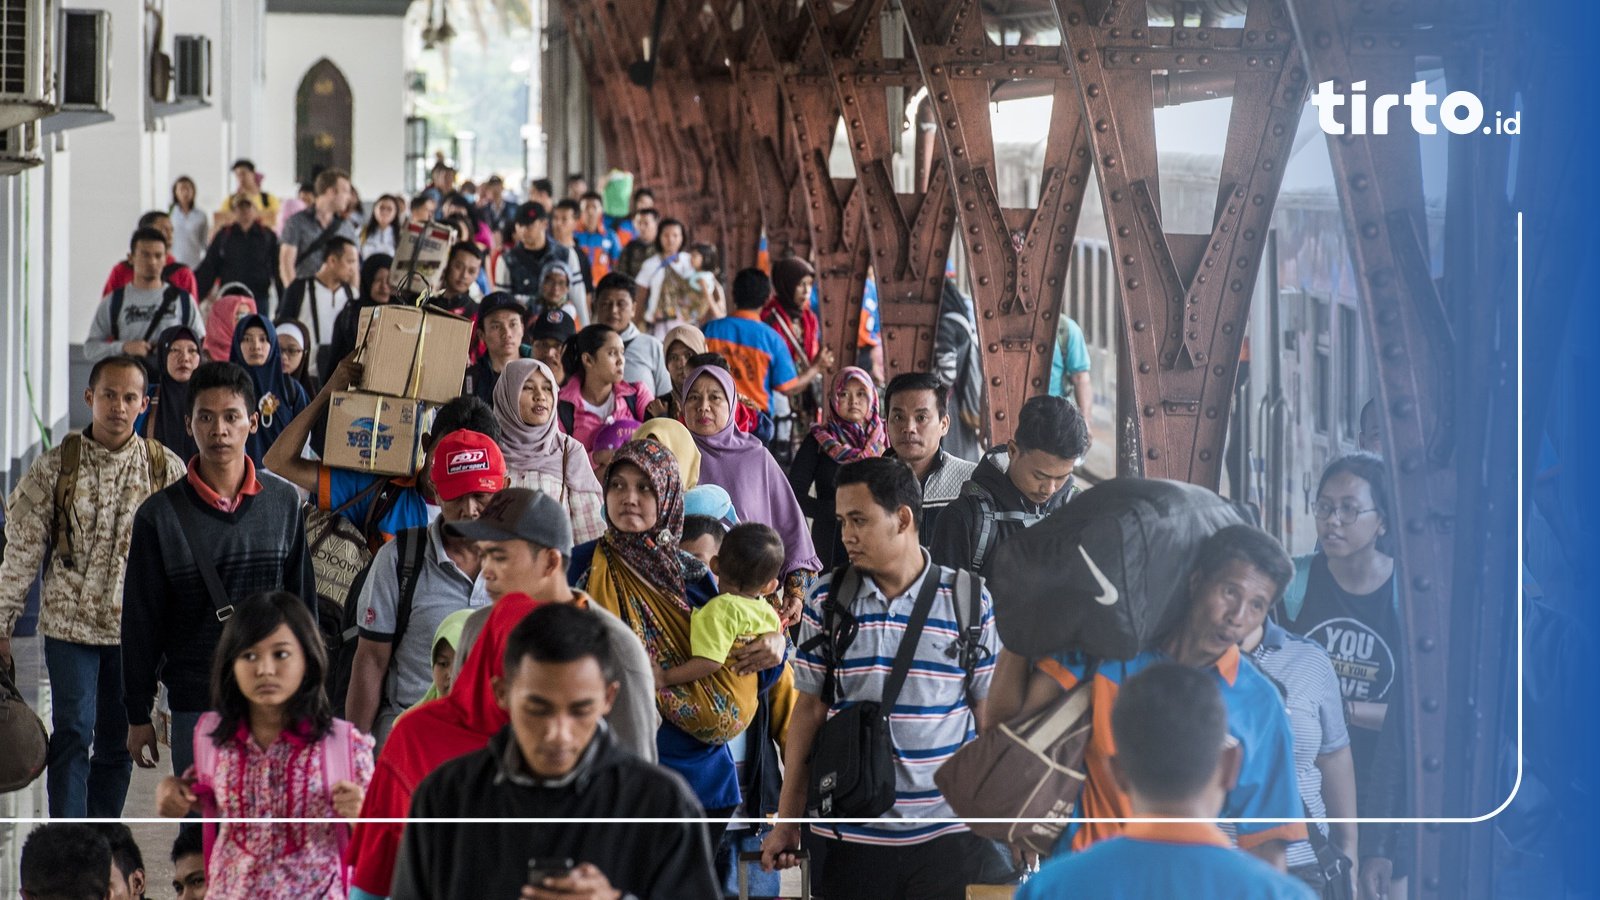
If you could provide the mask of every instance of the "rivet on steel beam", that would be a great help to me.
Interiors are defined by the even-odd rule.
[[[1097,84],[1091,84],[1086,87],[1085,91],[1088,96],[1092,98],[1097,98],[1100,94],[1100,86]]]
[[[1397,341],[1393,341],[1385,344],[1383,350],[1384,357],[1391,361],[1397,361],[1404,357],[1405,351],[1403,344]]]
[[[992,343],[988,345],[988,352],[993,353],[999,352],[999,343]],[[998,384],[999,382],[997,378],[994,383]]]
[[[1198,332],[1193,330],[1192,330],[1187,333],[1188,340],[1198,340]]]
[[[1137,290],[1140,286],[1140,281],[1135,278],[1129,278],[1126,282],[1127,287],[1131,290]]]
[[[1380,324],[1389,325],[1395,324],[1399,318],[1399,313],[1393,306],[1384,306],[1378,310],[1377,318]]]
[[[1087,49],[1078,51],[1077,57],[1080,62],[1085,63],[1089,62],[1091,58],[1091,54]]]
[[[1145,33],[1143,29],[1139,28],[1134,28],[1131,33],[1131,37],[1136,40],[1140,40],[1145,37]]]
[[[1153,417],[1155,414],[1155,407],[1146,405],[1144,408],[1144,415],[1147,417]]]
[[[1106,154],[1103,158],[1102,163],[1104,167],[1109,169],[1116,167],[1116,157],[1112,154]]]
[[[1190,318],[1190,322],[1198,322],[1199,318],[1198,313],[1191,313]]]
[[[1196,362],[1203,363],[1206,361],[1207,357],[1206,353],[1194,353],[1194,359]]]
[[[1242,281],[1237,279],[1231,282],[1230,287],[1233,292],[1241,292],[1245,286]]]
[[[1176,62],[1181,65],[1187,62],[1187,58],[1186,54],[1178,54],[1176,57]]]
[[[1423,652],[1431,652],[1436,649],[1436,642],[1434,638],[1430,637],[1423,637],[1418,642],[1418,648]]]
[[[1416,534],[1422,534],[1426,527],[1424,519],[1413,517],[1406,521],[1406,528],[1409,533]]]
[[[1423,699],[1422,706],[1425,712],[1434,713],[1439,710],[1440,704],[1436,698],[1429,697]]]
[[[1211,451],[1207,450],[1202,450],[1199,454],[1199,459],[1202,461],[1209,461],[1212,456]]]
[[[1221,365],[1217,365],[1213,370],[1213,374],[1219,377],[1223,376],[1226,371],[1225,367]]]
[[[1412,578],[1412,585],[1413,589],[1419,592],[1425,592],[1431,590],[1433,583],[1430,577],[1420,575]]]
[[[1149,363],[1140,363],[1138,368],[1141,374],[1148,374],[1151,370]]]
[[[959,122],[956,118],[951,118],[946,120],[946,126],[953,129],[959,126]]]
[[[1146,328],[1146,323],[1142,320],[1137,320],[1133,323],[1135,332],[1143,332]]]
[[[1121,28],[1112,28],[1109,32],[1110,38],[1114,40],[1120,39],[1121,35]]]
[[[1150,448],[1147,452],[1148,458],[1154,460],[1159,459],[1161,455],[1159,448]]]
[[[1133,266],[1136,262],[1136,257],[1131,254],[1123,256],[1123,263],[1128,266]]]
[[[987,286],[991,280],[989,276],[985,275],[979,277],[978,282],[980,285]]]
[[[1216,407],[1208,407],[1206,410],[1206,417],[1209,419],[1216,419],[1218,413]]]
[[[1002,381],[1000,377],[996,376],[991,378],[992,385],[997,386],[1001,385]],[[998,348],[997,345],[990,345],[990,352],[997,352]]]
[[[1404,474],[1414,474],[1421,469],[1421,462],[1416,456],[1409,456],[1401,461],[1401,469]]]
[[[1004,421],[1007,417],[1006,411],[1000,411],[995,414],[995,418],[999,421]]]
[[[973,254],[978,254],[982,253],[984,248],[982,244],[975,244],[972,249]]]
[[[1229,322],[1228,323],[1224,323],[1222,329],[1224,334],[1228,334],[1230,335],[1234,332],[1234,327],[1233,323]]]
[[[1410,399],[1402,398],[1394,401],[1391,405],[1391,411],[1392,415],[1398,418],[1405,418],[1411,416],[1415,411],[1415,403]]]
[[[985,310],[983,315],[985,319],[994,319],[994,310]]]
[[[1352,176],[1351,180],[1351,184],[1353,188],[1359,191],[1364,191],[1370,186],[1370,180],[1366,175],[1358,173]]]
[[[954,156],[959,157],[964,157],[965,153],[963,147],[954,147],[951,152]]]
[[[1427,771],[1434,772],[1439,771],[1442,765],[1440,758],[1434,755],[1429,755],[1424,760],[1424,767]]]
[[[1128,237],[1132,231],[1126,226],[1118,226],[1117,231],[1119,237]]]

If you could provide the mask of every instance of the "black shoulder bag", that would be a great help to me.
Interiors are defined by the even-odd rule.
[[[200,513],[186,497],[177,500],[169,493],[167,498],[177,518],[180,534],[199,571],[213,605],[217,621],[224,623],[234,614],[234,606],[228,595],[213,561],[210,547],[197,539],[205,533],[207,526],[200,519]]]
[[[915,651],[938,590],[941,569],[929,564],[880,701],[854,701],[820,725],[808,755],[809,775],[807,810],[810,817],[875,818],[892,809],[895,799],[894,753],[888,720],[913,660]],[[807,645],[822,644],[827,666],[823,700],[831,707],[837,695],[837,668],[857,633],[857,620],[849,610],[860,587],[860,576],[850,567],[841,570],[832,583],[841,587],[836,598],[832,591],[824,607],[824,632]]]

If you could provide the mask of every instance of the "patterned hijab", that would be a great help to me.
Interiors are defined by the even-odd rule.
[[[600,540],[615,557],[621,559],[651,587],[682,606],[686,582],[685,558],[698,564],[698,560],[680,551],[684,514],[683,492],[677,461],[664,445],[652,439],[631,441],[617,450],[606,472],[607,483],[621,465],[630,464],[640,469],[653,486],[658,505],[657,520],[646,532],[634,534],[620,531],[611,521],[609,510],[606,511],[607,530]]]
[[[551,417],[543,426],[528,425],[521,418],[520,397],[527,381],[536,373],[542,375],[554,388],[557,381],[546,363],[531,359],[517,359],[507,364],[493,389],[493,407],[501,432],[500,445],[510,471],[535,471],[562,478],[570,491],[582,493],[600,493],[602,489],[590,465],[587,452],[579,442],[559,430],[553,395]]]
[[[880,411],[880,398],[870,376],[866,371],[857,367],[846,367],[836,375],[829,397],[828,413],[825,422],[812,427],[811,433],[824,453],[840,464],[881,456],[887,447],[884,426]],[[859,382],[866,388],[870,401],[868,416],[862,424],[844,420],[839,413],[839,402],[847,385],[853,380]]]

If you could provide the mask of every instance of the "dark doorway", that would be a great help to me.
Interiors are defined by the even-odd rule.
[[[347,80],[336,65],[324,58],[311,67],[301,81],[296,96],[296,177],[300,183],[312,181],[319,172],[328,168],[339,168],[349,172],[352,161],[352,96]]]

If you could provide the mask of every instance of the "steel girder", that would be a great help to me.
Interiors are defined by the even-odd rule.
[[[822,51],[820,40],[805,11],[785,0],[745,0],[745,14],[754,16],[767,50],[777,67],[778,87],[794,144],[799,178],[808,212],[811,260],[815,268],[819,292],[823,300],[820,319],[822,344],[834,351],[834,370],[854,363],[858,325],[868,259],[868,246],[863,232],[862,194],[855,179],[831,177],[829,160],[840,116],[838,99],[827,79],[795,73],[801,60],[817,60]]]
[[[627,75],[631,36],[621,31],[600,4],[589,3],[584,0],[561,0],[562,11],[580,58],[590,75],[593,96],[598,100],[593,111],[600,125],[608,156],[623,165],[632,166],[645,183],[662,185],[663,202],[670,196],[657,134],[648,127],[648,97]]]
[[[1081,110],[1068,67],[1055,47],[992,45],[985,31],[982,6],[973,0],[904,0],[904,16],[918,69],[930,95],[971,271],[988,398],[988,437],[993,444],[1008,440],[1015,426],[1014,413],[1029,396],[1045,393],[1078,216],[1091,165]],[[1016,78],[1053,79],[1055,92],[1037,209],[1006,209],[1000,201],[988,104],[994,81]]]
[[[1123,352],[1119,356],[1119,473],[1182,479],[1215,488],[1219,485],[1230,402],[1255,282],[1281,180],[1304,102],[1306,79],[1293,47],[1293,31],[1280,1],[1253,0],[1243,28],[1151,27],[1144,2],[1105,3],[1088,0],[1054,0],[1087,118],[1119,292]],[[1234,97],[1211,234],[1170,234],[1162,225],[1151,84],[1153,70],[1232,73]]]
[[[885,85],[912,86],[903,75],[921,81],[904,60],[886,60],[881,30],[885,0],[862,0],[836,13],[832,0],[810,0],[807,4],[818,41],[820,73],[832,86],[846,132],[866,224],[866,238],[871,251],[871,269],[877,285],[886,375],[931,370],[945,265],[952,244],[955,209],[942,159],[926,183],[913,192],[897,192],[894,184],[892,122]],[[893,74],[897,63],[905,74]]]
[[[1500,804],[1494,773],[1510,630],[1519,578],[1510,559],[1516,539],[1505,520],[1517,513],[1507,477],[1490,481],[1487,474],[1516,460],[1510,436],[1495,436],[1489,423],[1457,413],[1514,403],[1507,365],[1511,327],[1505,303],[1511,287],[1494,276],[1494,262],[1509,252],[1508,227],[1482,224],[1510,220],[1501,191],[1508,165],[1504,147],[1487,148],[1477,135],[1453,139],[1446,248],[1449,304],[1431,277],[1418,136],[1402,127],[1390,134],[1329,137],[1328,142],[1369,338],[1376,350],[1385,451],[1394,472],[1395,515],[1404,570],[1402,621],[1408,652],[1401,662],[1405,677],[1406,751],[1411,816],[1480,816]],[[1353,81],[1366,81],[1370,92],[1404,94],[1416,77],[1418,55],[1444,56],[1451,77],[1493,95],[1489,60],[1470,41],[1480,8],[1462,4],[1436,20],[1399,6],[1375,13],[1347,0],[1288,0],[1314,78],[1347,92]],[[1488,896],[1493,890],[1490,830],[1427,826],[1418,830],[1419,895],[1441,897]],[[1501,108],[1510,108],[1509,90],[1500,85]]]

